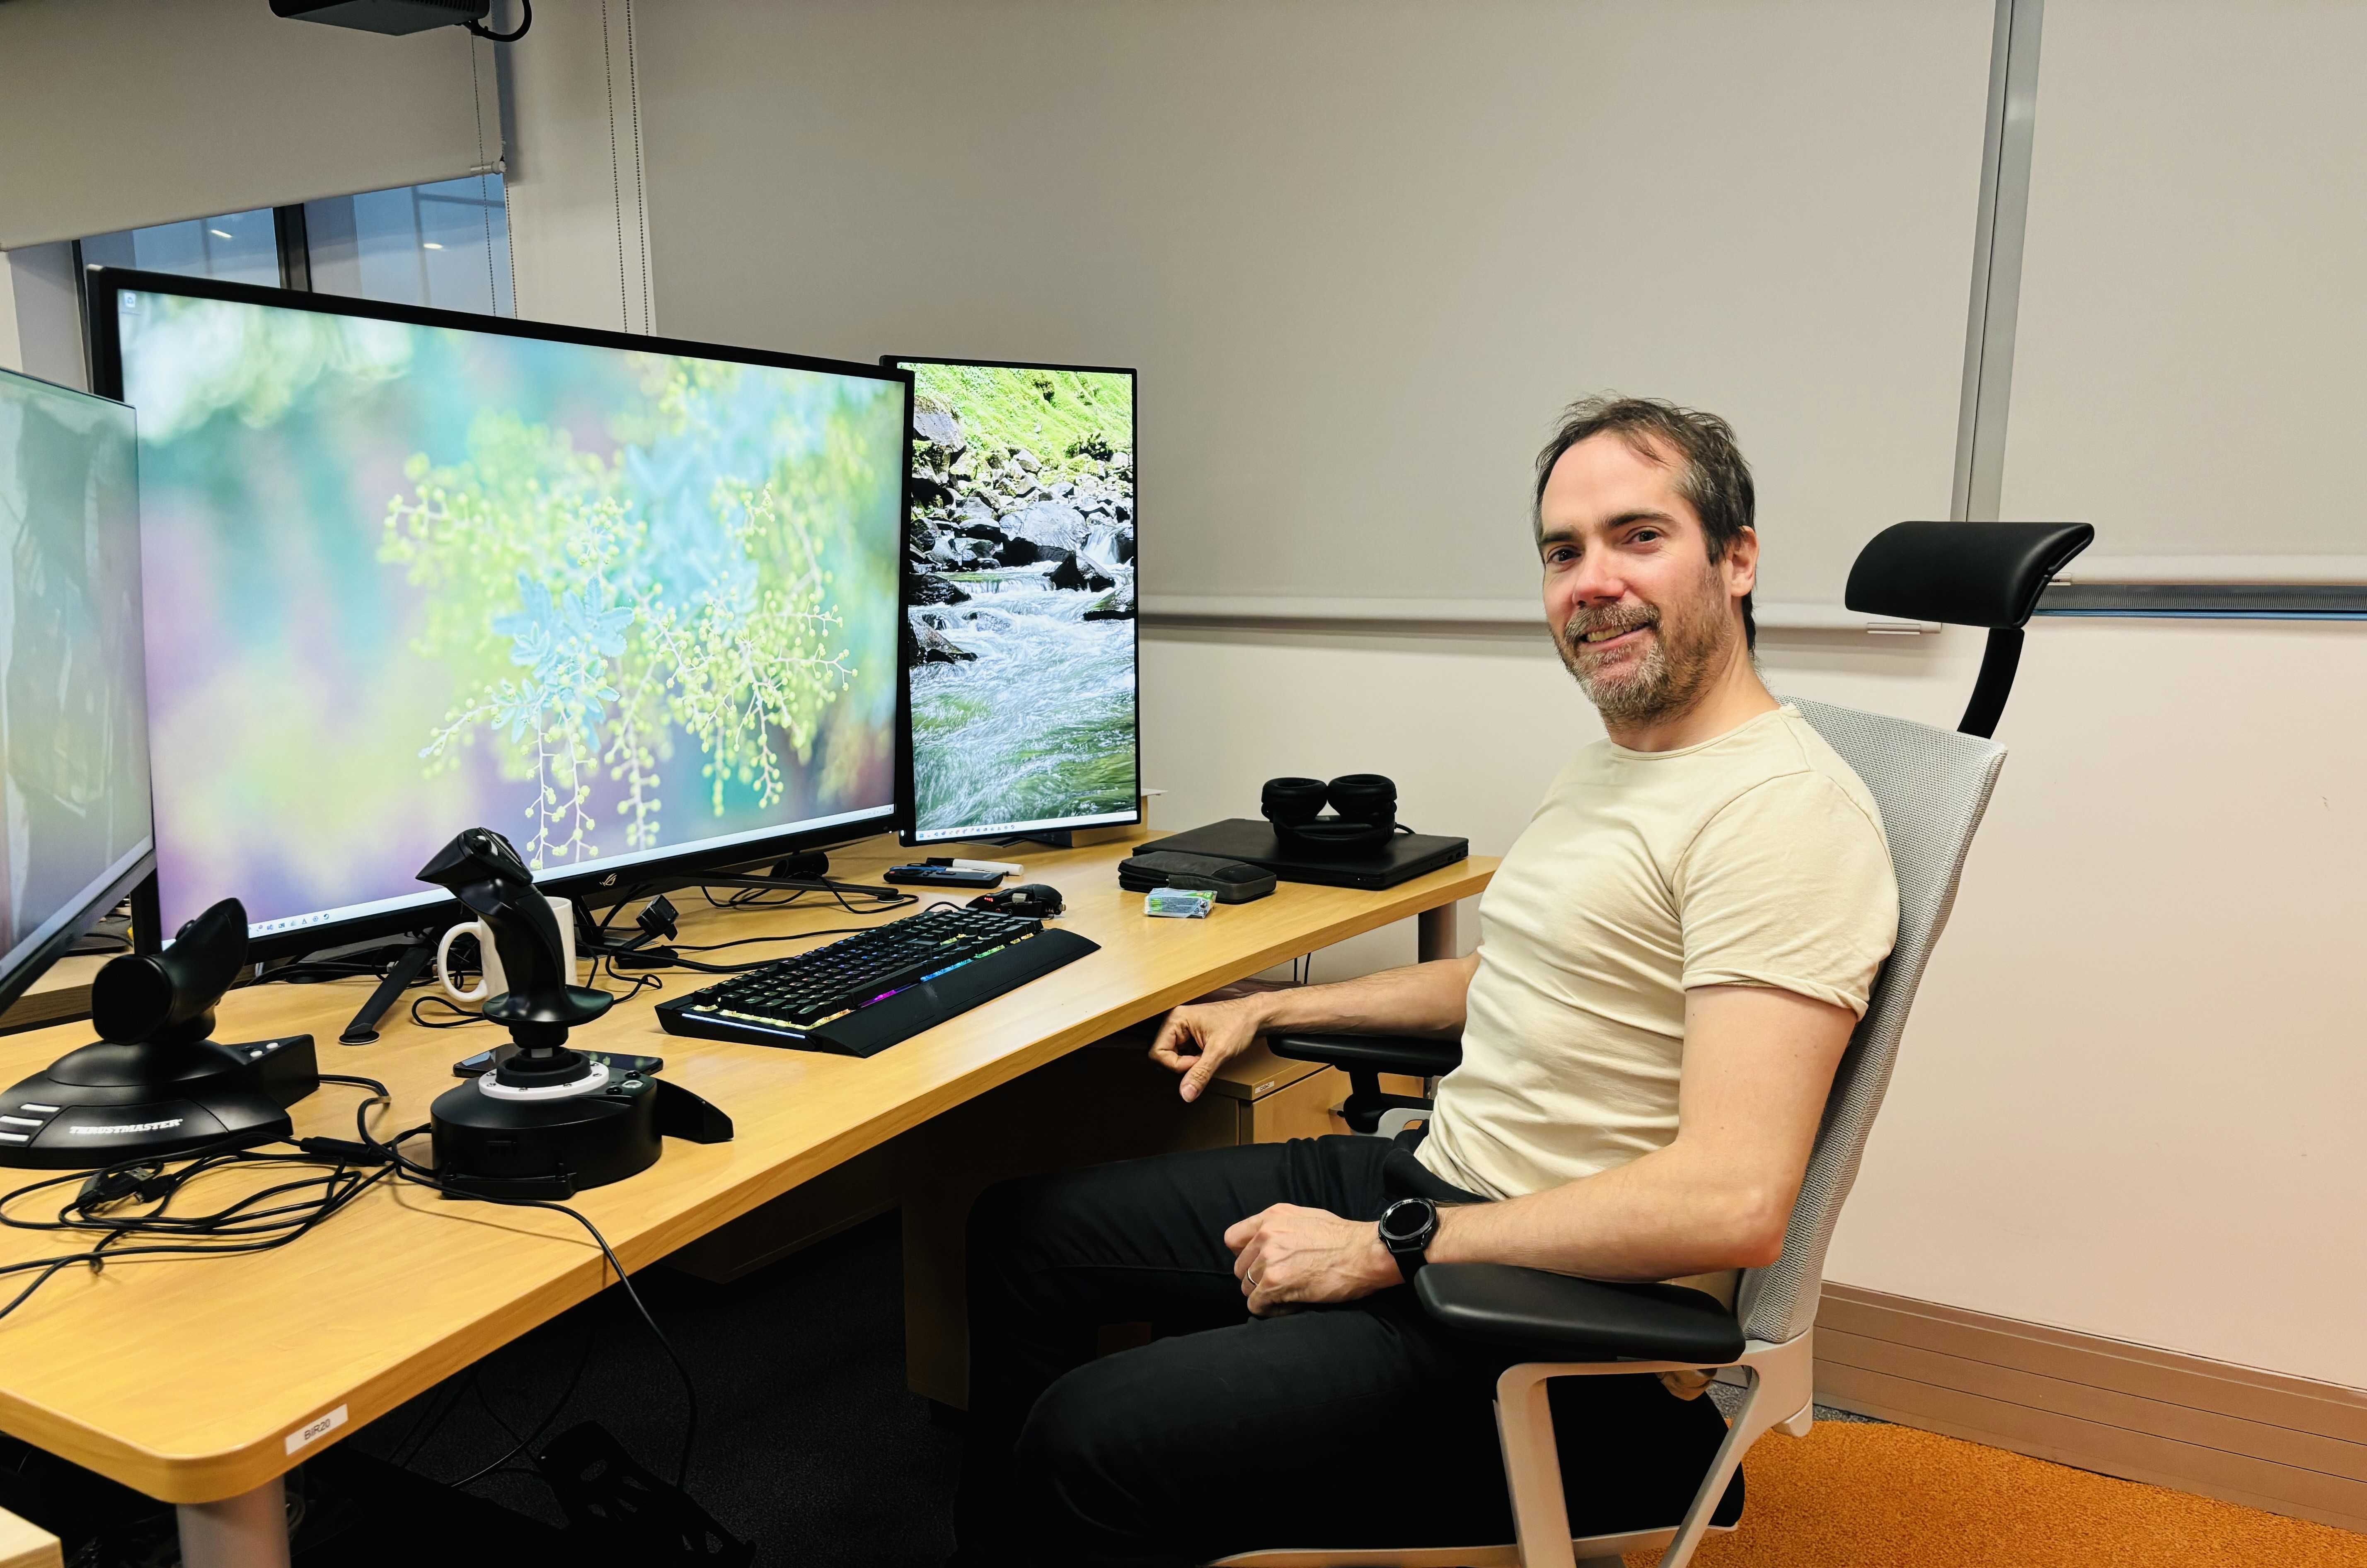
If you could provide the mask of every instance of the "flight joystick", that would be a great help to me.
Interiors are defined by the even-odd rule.
[[[575,985],[566,964],[564,942],[549,903],[534,886],[531,871],[504,835],[481,827],[459,834],[418,874],[421,880],[447,887],[489,931],[510,989],[485,1001],[482,1017],[507,1027],[519,1051],[480,1081],[485,1093],[499,1097],[558,1098],[597,1091],[606,1084],[606,1068],[565,1046],[571,1029],[601,1018],[614,1002],[608,994]]]
[[[246,966],[249,930],[246,911],[237,899],[224,899],[183,926],[171,947],[158,953],[119,955],[102,967],[91,985],[92,1021],[98,1037],[0,1095],[0,1166],[75,1170],[244,1147],[289,1137],[292,1130],[287,1108],[311,1092],[318,1081],[311,1035],[231,1043],[212,1040],[218,1004]]]
[[[558,920],[516,850],[498,832],[477,827],[460,833],[421,871],[419,879],[446,887],[487,928],[510,988],[484,1002],[482,1017],[507,1029],[517,1049],[493,1069],[440,1095],[431,1106],[435,1168],[445,1191],[458,1197],[551,1199],[634,1175],[657,1161],[664,1134],[709,1143],[729,1140],[731,1122],[720,1111],[683,1088],[635,1072],[612,1073],[607,1065],[567,1046],[571,1030],[602,1017],[614,1003],[610,995],[573,984]]]

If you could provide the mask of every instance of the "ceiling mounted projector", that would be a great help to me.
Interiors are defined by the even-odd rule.
[[[273,13],[279,17],[320,22],[387,35],[402,36],[447,26],[465,26],[471,33],[496,41],[510,42],[523,36],[531,23],[530,6],[521,0],[524,17],[515,31],[507,34],[491,31],[482,25],[491,8],[491,0],[270,0]]]

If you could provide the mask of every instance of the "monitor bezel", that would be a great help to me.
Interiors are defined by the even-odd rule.
[[[904,389],[904,442],[898,502],[899,635],[903,613],[903,532],[910,519],[913,377],[889,367],[651,334],[639,334],[94,265],[84,269],[94,383],[119,402],[122,385],[118,297],[124,291],[160,293],[625,351],[675,355],[900,383]],[[591,863],[575,871],[538,874],[536,885],[555,897],[579,897],[593,908],[627,901],[644,888],[659,892],[697,886],[697,874],[761,866],[803,851],[828,848],[893,831],[905,816],[900,770],[893,766],[890,803],[855,821],[783,829],[777,834],[705,849],[686,844],[680,852],[623,866]],[[385,938],[436,931],[470,918],[457,899],[443,897],[430,903],[339,919],[251,939],[250,957],[260,960],[298,955]],[[134,904],[152,917],[134,925],[143,949],[151,947],[157,902],[153,866],[156,838],[152,820],[151,872]],[[898,755],[902,754],[902,682],[898,671]]]
[[[128,868],[108,880],[47,938],[28,952],[0,977],[0,1013],[12,1006],[96,924],[154,873],[156,858],[152,773],[150,784],[150,826],[145,837],[146,846]],[[118,398],[105,396],[0,366],[0,375],[76,398],[115,404],[130,414],[134,423],[135,484],[136,488],[137,412]],[[144,659],[140,677],[144,691]]]
[[[1131,620],[1135,680],[1134,773],[1136,780],[1132,807],[1127,814],[1083,820],[1056,818],[1000,828],[980,835],[917,838],[917,796],[912,761],[912,728],[910,711],[910,668],[899,670],[900,716],[896,792],[900,809],[896,827],[900,845],[906,848],[936,847],[964,842],[1030,838],[1042,834],[1138,826],[1142,822],[1141,559],[1139,369],[1128,367],[915,355],[882,355],[881,366],[935,365],[1127,376],[1132,381],[1134,491],[1137,614]],[[900,664],[902,633],[909,625],[915,574],[900,536]],[[904,483],[906,531],[911,527],[912,446],[917,435],[913,422],[917,390],[908,397],[908,426]]]

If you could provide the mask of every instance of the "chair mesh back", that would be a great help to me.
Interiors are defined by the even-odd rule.
[[[1885,1094],[1907,1019],[1929,956],[1948,919],[1963,865],[2005,756],[2005,748],[1994,741],[1812,701],[1787,698],[1857,773],[1879,807],[1897,881],[1900,910],[1897,944],[1875,981],[1869,1005],[1839,1066],[1779,1260],[1744,1274],[1736,1304],[1747,1337],[1773,1343],[1793,1339],[1812,1326],[1818,1302],[1824,1259],[1840,1208],[1854,1181],[1874,1118]]]

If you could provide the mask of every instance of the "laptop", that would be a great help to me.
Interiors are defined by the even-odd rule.
[[[1401,833],[1378,845],[1326,848],[1284,843],[1266,819],[1232,818],[1143,843],[1136,852],[1153,850],[1209,855],[1246,862],[1270,869],[1282,880],[1376,890],[1387,888],[1467,858],[1469,842],[1465,838]]]

